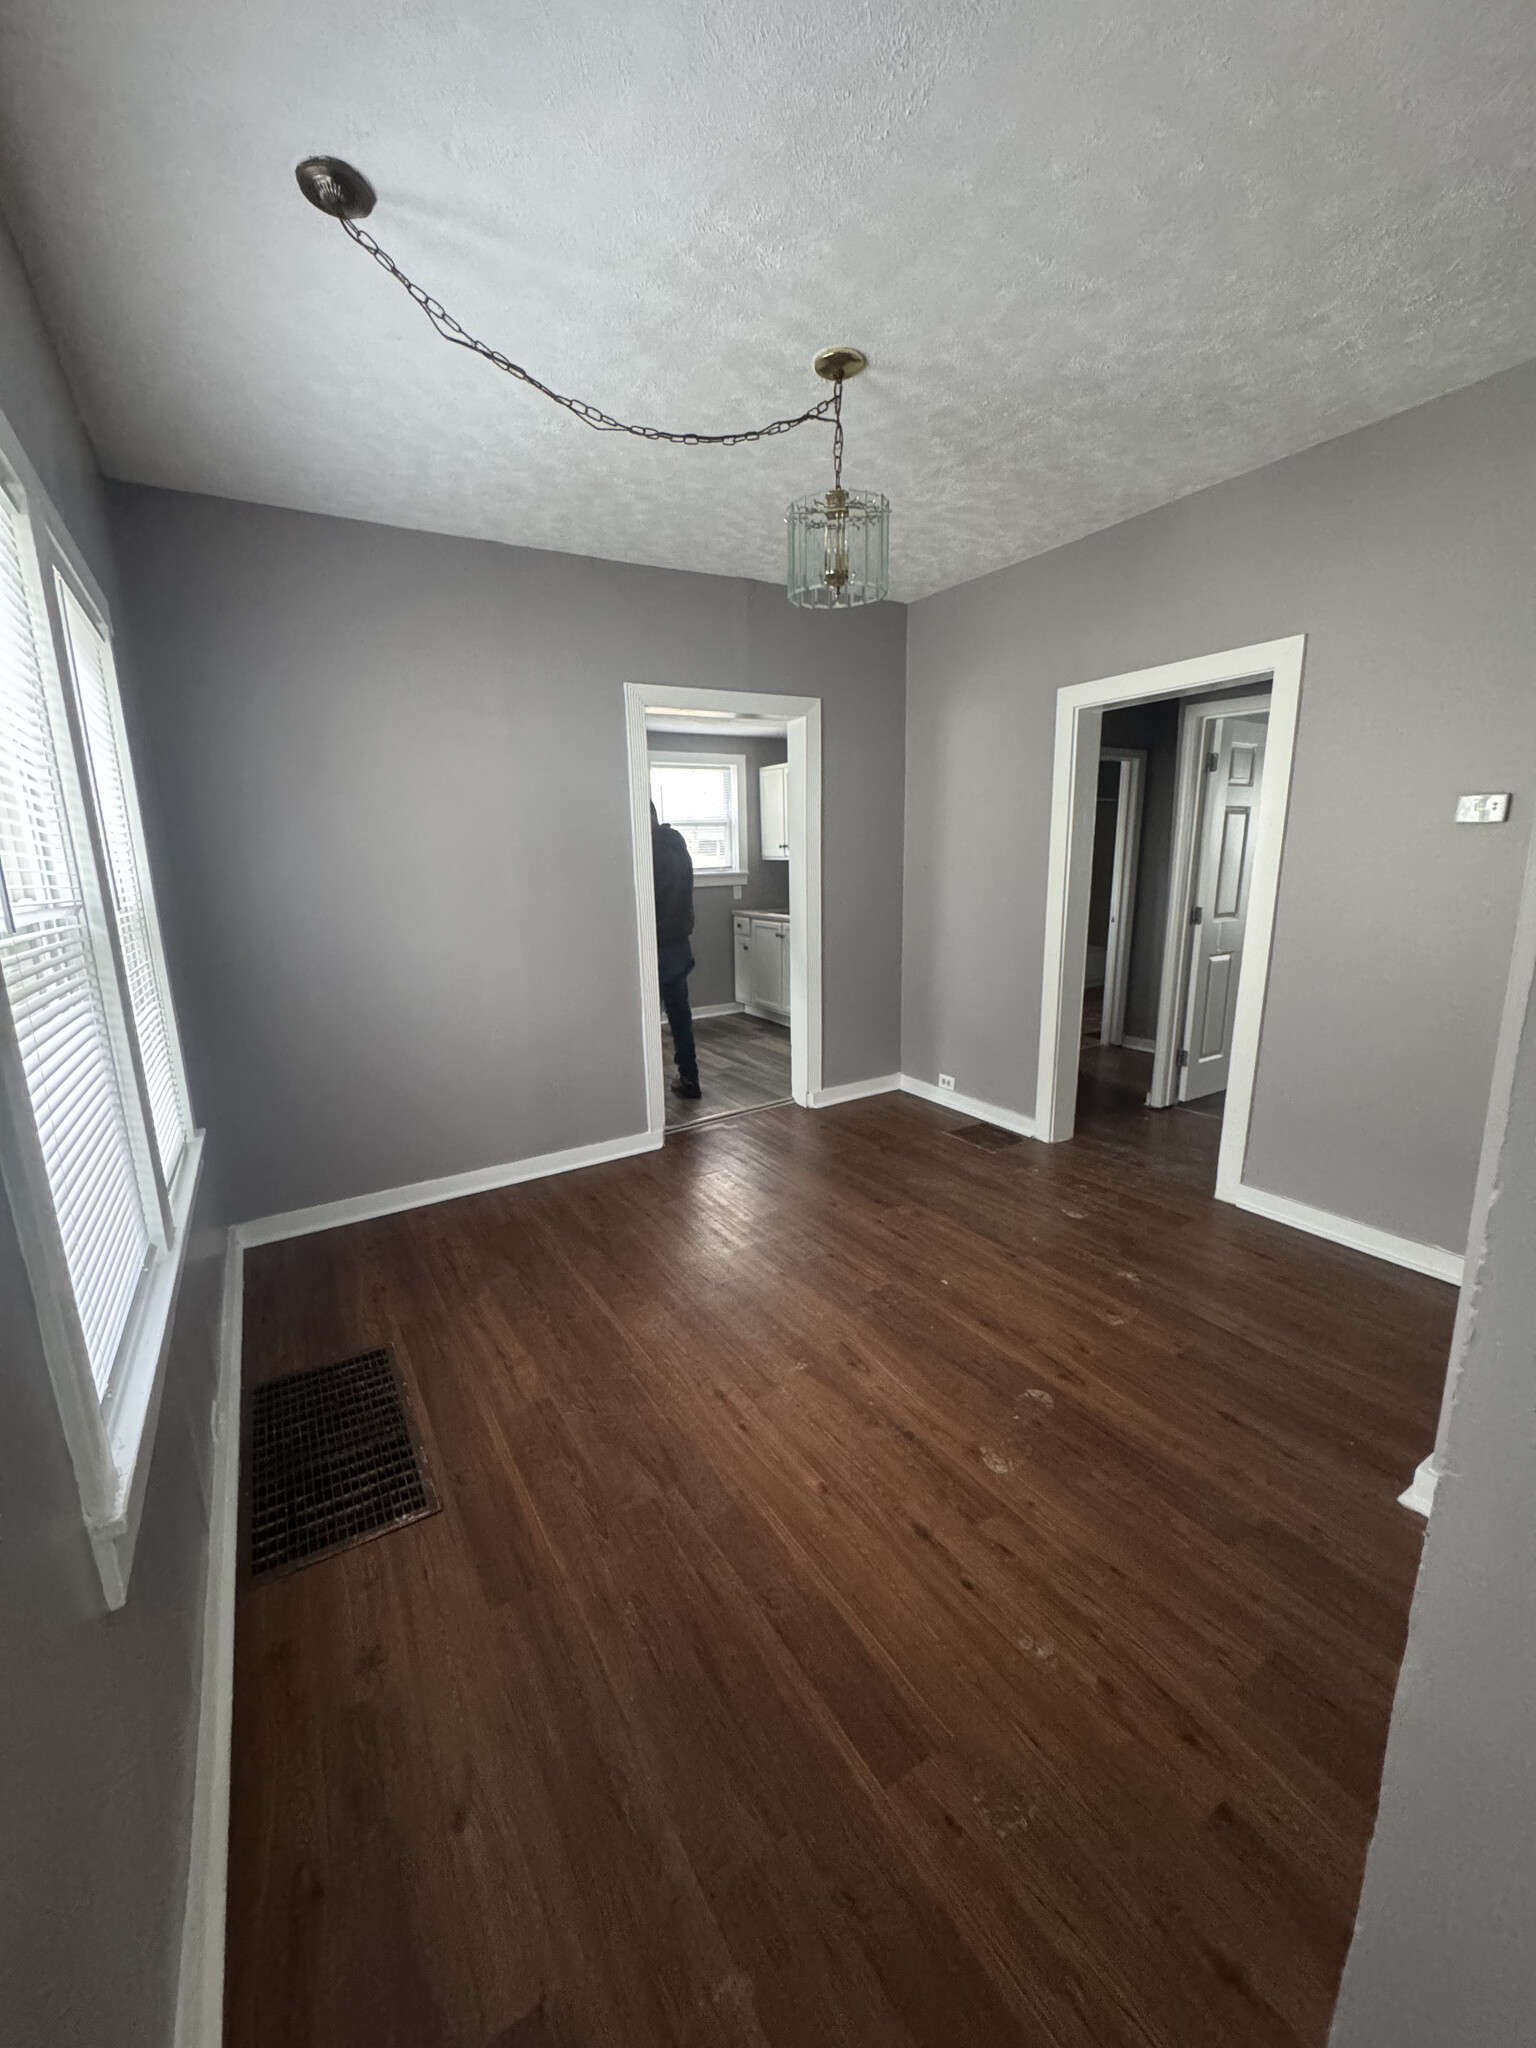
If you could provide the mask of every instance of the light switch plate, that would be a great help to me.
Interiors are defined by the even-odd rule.
[[[1509,816],[1510,792],[1499,793],[1463,794],[1458,798],[1455,817],[1457,823],[1482,824],[1504,823]]]

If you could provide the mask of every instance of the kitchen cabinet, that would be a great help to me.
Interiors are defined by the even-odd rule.
[[[764,859],[788,861],[790,851],[789,840],[788,761],[760,768],[759,772],[761,853]]]
[[[736,913],[733,919],[734,984],[735,1000],[744,1004],[749,1012],[778,1022],[789,1020],[791,984],[789,922],[787,914]]]

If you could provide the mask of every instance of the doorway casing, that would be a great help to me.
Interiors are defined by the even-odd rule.
[[[1115,834],[1110,892],[1110,924],[1106,959],[1100,1043],[1117,1044],[1123,1041],[1138,870],[1146,760],[1146,750],[1102,747],[1101,760],[1118,763]]]
[[[660,1142],[665,1130],[665,1082],[659,1009],[653,995],[659,984],[651,859],[648,709],[670,708],[678,711],[746,714],[785,723],[789,766],[789,812],[791,1093],[796,1104],[810,1107],[820,1094],[822,1064],[821,699],[631,682],[625,684],[633,854],[648,1134]]]
[[[1300,635],[1064,687],[1058,692],[1035,1131],[1053,1143],[1071,1138],[1075,1116],[1093,833],[1103,710],[1267,680],[1271,686],[1266,776],[1259,817],[1244,956],[1233,1029],[1232,1055],[1214,1194],[1221,1201],[1238,1202],[1246,1155],[1254,1079],[1266,991],[1306,638]]]

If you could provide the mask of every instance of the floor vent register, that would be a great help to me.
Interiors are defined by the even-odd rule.
[[[426,1460],[408,1392],[390,1350],[382,1348],[255,1386],[250,1395],[246,1468],[249,1477],[247,1553],[252,1580],[271,1579],[439,1511],[440,1503]]]
[[[999,1151],[1022,1143],[1021,1135],[984,1122],[972,1122],[951,1128],[947,1134],[983,1151]]]

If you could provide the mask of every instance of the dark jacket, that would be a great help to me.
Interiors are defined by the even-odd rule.
[[[694,929],[693,868],[688,848],[680,833],[670,826],[662,825],[653,828],[653,872],[658,946],[665,946],[687,940]]]

